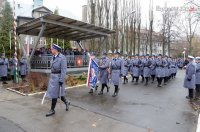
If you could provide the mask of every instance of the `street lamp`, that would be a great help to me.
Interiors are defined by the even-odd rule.
[[[123,24],[125,25],[125,21],[130,15],[134,14],[136,12],[135,10],[132,11],[130,13],[128,13],[128,15],[123,18],[123,19],[120,20],[123,22]],[[125,39],[127,37],[125,36],[125,30],[124,27],[123,27],[123,34],[124,34],[124,37],[123,38],[125,43],[126,42],[126,39]],[[124,48],[123,49],[125,49],[125,52],[127,49]],[[123,26],[123,25],[122,25]],[[122,52],[123,52],[123,51]]]

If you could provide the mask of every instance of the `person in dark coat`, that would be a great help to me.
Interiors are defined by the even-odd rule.
[[[121,54],[117,51],[115,51],[114,54],[115,54],[113,59],[112,59],[110,68],[111,70],[111,80],[115,88],[114,93],[112,96],[112,97],[116,97],[118,95],[119,91],[119,86],[120,78],[122,75],[123,67],[123,63],[122,59],[119,58],[119,54]]]
[[[2,54],[1,58],[0,59],[0,76],[3,82],[3,84],[9,84],[6,82],[7,80],[8,68],[9,62],[7,58],[6,59],[5,54]]]
[[[196,65],[194,61],[193,62],[194,58],[193,56],[188,56],[188,60],[189,62],[186,67],[186,69],[184,81],[184,88],[187,88],[188,90],[188,96],[186,96],[186,98],[192,100],[194,96],[194,91],[196,83],[196,76],[195,78],[196,70]]]
[[[195,89],[196,93],[196,98],[198,99],[200,96],[200,57],[196,57],[195,60],[196,58],[196,75],[195,73],[196,81],[196,85]]]
[[[28,75],[28,67],[27,63],[26,56],[23,56],[20,61],[19,66],[20,64],[20,73],[22,80],[23,81],[27,81],[25,80],[27,73]]]
[[[64,89],[65,78],[67,69],[67,66],[66,57],[60,53],[61,49],[61,47],[55,44],[53,44],[51,48],[51,52],[53,56],[52,60],[51,61],[51,72],[48,85],[47,93],[47,97],[51,99],[52,99],[51,109],[50,110],[46,115],[47,117],[55,114],[55,107],[57,102],[57,98],[59,98],[63,101],[66,106],[66,111],[68,111],[70,103],[71,102],[67,101],[64,95],[65,94]]]
[[[109,59],[107,56],[107,53],[105,52],[103,52],[103,56],[102,57],[99,61],[99,65],[100,75],[100,81],[102,85],[101,90],[98,94],[98,95],[102,95],[105,87],[107,88],[107,92],[109,92],[109,88],[110,88],[107,84],[109,80],[108,76],[109,78],[109,73],[108,68],[109,70],[109,62],[110,64]]]

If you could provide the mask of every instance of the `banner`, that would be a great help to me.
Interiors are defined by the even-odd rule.
[[[96,86],[98,79],[98,65],[94,60],[90,58],[88,72],[87,84],[89,88],[94,89]]]

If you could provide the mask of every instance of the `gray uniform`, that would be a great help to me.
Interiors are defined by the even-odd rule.
[[[28,69],[27,62],[25,58],[24,58],[20,60],[20,74],[23,75],[27,75],[28,71]]]
[[[163,72],[163,63],[162,59],[156,59],[156,77],[160,77],[158,78],[163,77],[165,77],[165,72]]]
[[[8,65],[9,63],[7,58],[0,58],[0,77],[7,77],[8,71]]]
[[[169,70],[168,65],[169,67],[169,62],[165,59],[163,59],[163,67],[164,77],[168,77],[169,75]]]
[[[60,53],[60,54],[55,57],[57,58],[51,60],[51,72],[48,85],[47,93],[47,97],[52,98],[57,98],[61,96],[64,96],[64,85],[67,68],[67,65],[65,56]],[[60,87],[59,82],[63,82],[63,85],[61,86]]]
[[[143,72],[143,76],[146,77],[150,77],[151,75],[151,68],[150,70],[151,63],[150,59],[143,59],[143,62],[142,60],[144,67]]]
[[[108,73],[109,63],[109,59],[107,57],[103,57],[101,60],[101,63],[99,67],[100,73],[100,82],[103,84],[107,84],[108,82]]]
[[[139,77],[140,75],[141,69],[140,71],[141,60],[139,59],[134,59],[132,62],[132,73],[134,77]]]
[[[123,61],[122,60],[118,58],[114,58],[111,62],[111,80],[114,85],[119,85],[120,79],[120,75],[122,74],[123,66]]]
[[[151,59],[151,66],[150,67],[151,71],[151,75],[156,75],[156,60],[155,59]]]
[[[123,68],[122,73],[123,76],[127,76],[128,75],[129,65],[129,61],[126,57],[126,59],[123,59],[123,66],[124,64]]]
[[[196,80],[195,76],[196,70],[196,64],[194,62],[190,62],[187,66],[185,76],[184,83],[184,87],[190,89],[194,89],[195,87],[196,81],[194,80]]]
[[[196,84],[200,84],[200,63],[197,63],[196,68],[196,75],[195,73],[196,80]]]

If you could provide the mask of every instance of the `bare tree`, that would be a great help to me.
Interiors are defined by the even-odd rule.
[[[137,31],[138,43],[138,51],[137,51],[139,55],[140,51],[140,36],[141,32],[140,34],[141,24],[141,8],[140,3],[141,2],[137,1],[137,23],[138,27]]]
[[[108,16],[110,16],[110,12],[111,0],[104,0],[105,16],[106,16],[106,28],[107,28],[111,27],[109,25],[109,21],[110,17]],[[107,36],[106,41],[106,52],[108,52],[108,48],[110,48],[109,45],[109,40]]]
[[[116,32],[114,35],[114,41],[115,41],[113,46],[112,44],[112,51],[114,51],[114,49],[118,49],[119,48],[118,41],[118,0],[114,0],[113,3],[113,28]]]
[[[149,41],[150,51],[150,55],[152,55],[152,44],[153,46],[152,40],[153,26],[153,0],[150,0],[149,9],[149,23],[150,21],[149,28]]]

